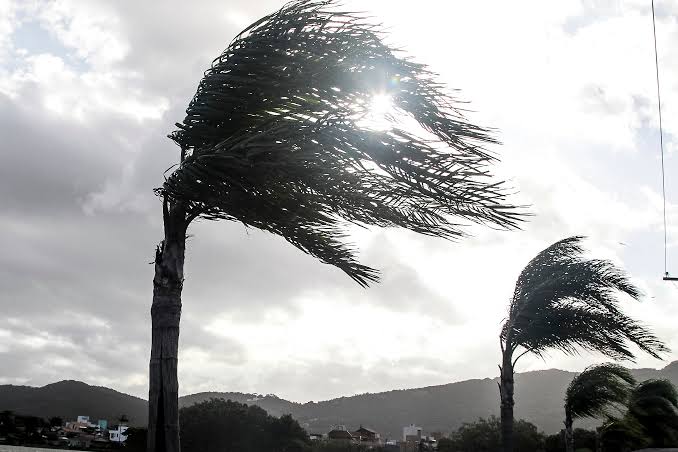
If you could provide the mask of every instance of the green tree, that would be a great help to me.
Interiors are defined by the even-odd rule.
[[[644,435],[643,428],[636,419],[627,415],[621,418],[609,418],[599,429],[600,434],[601,448],[603,452],[626,452],[646,447],[649,443],[648,438]]]
[[[164,236],[156,250],[153,290],[148,429],[149,451],[179,452],[177,358],[187,228],[194,219],[229,220],[276,234],[320,261],[337,267],[363,287],[377,280],[377,271],[358,262],[352,248],[344,240],[348,225],[403,227],[422,234],[452,238],[461,236],[460,220],[512,228],[522,217],[522,210],[508,204],[504,186],[490,175],[489,166],[496,158],[482,146],[496,142],[488,131],[468,122],[430,70],[404,57],[382,42],[383,32],[357,13],[331,11],[334,0],[294,0],[275,13],[260,19],[241,32],[207,70],[188,108],[186,117],[171,136],[181,149],[178,164],[156,192],[162,201]],[[367,121],[374,98],[389,99],[396,114],[386,114],[387,128],[376,127]],[[394,120],[401,114],[420,126],[416,132]]]
[[[670,381],[663,379],[645,380],[636,386],[629,396],[628,415],[636,420],[642,428],[644,436],[648,439],[650,447],[678,447],[678,393],[675,387]]]
[[[190,406],[182,408],[180,412],[182,445],[186,452],[217,452],[226,451],[249,452],[269,451],[284,452],[306,452],[310,450],[310,441],[307,434],[292,417],[287,415],[279,418],[268,415],[266,411],[256,406],[251,406],[221,399],[214,399]]]
[[[599,418],[610,414],[610,408],[616,407],[620,409],[624,406],[635,383],[635,379],[625,367],[611,363],[606,363],[589,367],[573,379],[568,386],[565,397],[565,406],[566,452],[574,452],[575,444],[573,430],[573,420],[581,418]]]
[[[491,416],[486,419],[481,418],[477,422],[465,423],[446,441],[441,440],[438,445],[438,452],[498,452],[501,448],[501,426],[500,419],[495,416]],[[515,450],[519,452],[534,452],[543,449],[545,437],[540,433],[535,425],[525,420],[518,420],[515,424]]]
[[[600,352],[611,358],[633,360],[634,356],[629,347],[629,342],[635,344],[642,350],[655,357],[668,349],[649,330],[623,313],[620,309],[617,294],[625,294],[635,300],[641,299],[640,291],[629,279],[625,272],[609,261],[585,258],[581,243],[582,237],[571,237],[555,243],[544,250],[529,262],[518,278],[510,304],[508,316],[502,328],[500,338],[502,358],[499,383],[501,406],[502,442],[504,451],[509,452],[513,450],[514,368],[518,359],[529,352],[541,356],[548,350],[558,350],[572,355],[580,349]]]

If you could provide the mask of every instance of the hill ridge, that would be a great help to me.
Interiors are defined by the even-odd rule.
[[[398,437],[403,426],[416,422],[428,431],[452,431],[464,422],[498,413],[497,377],[485,377],[409,389],[394,389],[382,392],[355,394],[322,401],[301,403],[286,400],[273,394],[207,391],[180,397],[180,406],[186,406],[212,398],[228,398],[238,402],[257,405],[274,415],[291,414],[310,432],[323,432],[333,425],[342,424],[352,427],[360,424],[371,425],[386,437]],[[145,425],[147,413],[147,400],[103,386],[92,385],[78,380],[63,380],[38,387],[23,385],[0,385],[0,409],[45,417],[58,416],[70,418],[83,414],[96,418],[112,419],[126,413],[133,425]],[[547,433],[557,432],[562,426],[562,400],[566,386],[576,373],[554,368],[541,370],[516,373],[516,417],[528,420]],[[639,380],[651,378],[667,378],[678,385],[678,361],[674,361],[660,369],[646,368],[630,369]],[[596,421],[589,421],[588,426],[596,426]]]

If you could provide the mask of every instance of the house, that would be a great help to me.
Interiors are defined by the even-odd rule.
[[[352,433],[352,437],[356,438],[359,443],[364,445],[373,446],[380,445],[381,441],[380,434],[373,430],[364,426],[360,425],[359,429]]]
[[[403,428],[403,441],[407,442],[408,441],[414,441],[419,442],[422,437],[422,428],[414,425],[415,424],[411,424]]]
[[[124,443],[128,436],[124,433],[128,430],[128,427],[124,425],[117,425],[110,429],[109,430],[109,441],[116,443]]]
[[[76,422],[80,424],[84,424],[89,425],[90,422],[89,417],[90,416],[77,416],[77,420]]]
[[[335,426],[327,435],[328,441],[336,443],[346,443],[344,444],[356,443],[358,442],[356,438],[347,430],[345,426],[341,425],[339,426]]]

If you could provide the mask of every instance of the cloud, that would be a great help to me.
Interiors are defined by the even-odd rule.
[[[356,231],[353,237],[366,263],[382,270],[383,283],[365,291],[335,268],[321,264],[275,236],[233,223],[196,222],[189,230],[181,339],[180,381],[182,394],[205,390],[237,390],[276,394],[302,401],[363,392],[427,385],[496,374],[499,330],[517,274],[536,252],[567,235],[587,234],[592,254],[613,259],[630,270],[647,294],[647,302],[627,308],[676,348],[674,287],[662,283],[662,214],[651,24],[646,3],[563,2],[547,7],[535,1],[519,5],[495,2],[413,4],[380,0],[369,3],[369,11],[389,25],[393,42],[433,68],[450,87],[461,88],[460,98],[471,100],[469,119],[500,129],[502,163],[496,169],[521,191],[516,199],[530,205],[534,214],[522,231],[506,232],[471,226],[472,238],[453,243],[396,230]],[[149,3],[88,1],[0,2],[0,134],[3,138],[3,163],[0,167],[0,288],[0,340],[1,382],[39,385],[71,377],[145,396],[150,335],[149,320],[153,250],[161,235],[160,205],[151,190],[163,182],[163,172],[177,161],[178,149],[166,136],[182,115],[204,70],[245,23],[281,6],[283,2],[168,2],[161,8]],[[678,102],[678,51],[671,44],[677,38],[676,11],[669,2],[658,2],[658,37],[667,119]],[[668,221],[671,258],[678,235],[678,187],[674,183],[676,122],[666,120]],[[601,357],[590,355],[571,358],[554,353],[547,362],[525,357],[522,369],[561,367],[578,370]],[[661,365],[642,356],[638,365]],[[348,4],[366,9],[361,1]]]

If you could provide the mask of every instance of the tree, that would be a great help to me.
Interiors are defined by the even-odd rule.
[[[291,452],[307,452],[310,447],[310,441],[307,434],[296,421],[288,415],[277,418],[269,415],[262,408],[220,399],[214,399],[181,409],[181,432],[184,450],[188,452],[211,452],[230,451],[249,452],[268,451]]]
[[[402,227],[422,234],[452,238],[464,235],[459,220],[516,228],[524,212],[508,203],[504,184],[495,180],[488,170],[495,157],[482,146],[496,142],[490,131],[467,122],[456,103],[427,67],[405,58],[382,42],[383,33],[359,14],[331,10],[334,0],[295,0],[274,13],[255,22],[237,36],[206,72],[187,110],[187,116],[170,137],[180,146],[180,161],[156,193],[162,201],[164,236],[156,250],[153,289],[148,431],[149,451],[178,452],[179,445],[177,360],[187,227],[197,218],[234,221],[279,235],[306,253],[341,270],[363,287],[378,279],[378,271],[360,263],[344,239],[349,225]],[[373,99],[390,99],[394,112],[384,115],[389,127],[376,127],[368,122]],[[405,127],[395,119],[408,116],[420,128]]]
[[[623,313],[620,309],[617,294],[625,294],[637,301],[641,296],[639,289],[631,282],[625,272],[609,261],[584,258],[581,243],[582,237],[571,237],[555,243],[541,252],[527,264],[518,278],[510,304],[508,317],[503,325],[500,337],[502,359],[499,384],[501,405],[502,439],[504,451],[512,452],[513,444],[514,369],[519,358],[528,353],[542,356],[547,350],[559,350],[568,354],[574,354],[580,349],[600,352],[613,359],[634,360],[634,355],[628,346],[631,342],[655,358],[659,353],[669,350],[649,330]]]
[[[63,421],[61,417],[53,417],[49,418],[49,423],[51,427],[60,427],[63,425]]]
[[[574,452],[573,420],[581,418],[592,417],[602,417],[609,414],[609,408],[614,407],[619,408],[625,404],[631,390],[635,384],[635,379],[625,367],[612,363],[606,363],[589,367],[573,379],[568,386],[565,397],[565,408],[566,452]]]
[[[471,423],[465,423],[445,441],[440,440],[438,447],[438,452],[495,452],[501,449],[501,427],[499,418],[491,415],[488,419],[481,418]],[[540,433],[535,425],[527,421],[520,419],[515,424],[516,451],[523,452],[532,452],[540,450],[543,446],[545,437]]]
[[[600,436],[601,448],[603,452],[626,452],[646,447],[649,443],[648,439],[644,435],[643,428],[633,416],[626,416],[619,418],[608,418],[606,422],[599,428]]]
[[[631,393],[629,398],[628,415],[637,421],[642,428],[643,434],[647,439],[650,447],[678,447],[678,392],[670,381],[663,379],[652,379],[641,382]]]

